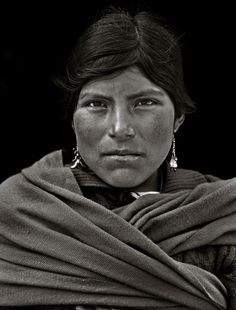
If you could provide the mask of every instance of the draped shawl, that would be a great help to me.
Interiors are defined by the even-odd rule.
[[[1,184],[0,191],[0,306],[67,304],[109,306],[115,307],[179,309],[226,309],[227,291],[218,278],[209,272],[192,265],[175,261],[171,256],[184,251],[206,245],[234,245],[236,230],[236,179],[225,180],[200,184],[193,189],[186,189],[175,192],[145,195],[130,204],[112,211],[84,197],[71,169],[63,166],[61,151],[56,151],[40,160],[20,173],[11,177]]]

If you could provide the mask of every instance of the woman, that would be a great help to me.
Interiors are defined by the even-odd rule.
[[[182,124],[186,115],[194,110],[194,105],[184,87],[180,49],[174,35],[162,26],[158,18],[148,13],[142,12],[133,16],[121,10],[110,10],[85,31],[74,50],[67,68],[67,78],[61,82],[69,96],[67,109],[76,137],[76,145],[73,159],[67,151],[57,151],[49,154],[33,165],[7,180],[1,185],[0,228],[0,301],[1,309],[101,309],[161,309],[236,309],[236,241],[235,237],[236,203],[235,179],[224,181],[189,170],[177,169],[174,135]]]

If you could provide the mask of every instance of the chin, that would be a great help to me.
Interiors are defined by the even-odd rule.
[[[117,188],[126,189],[130,189],[130,190],[139,186],[139,184],[136,184],[124,182],[123,183],[121,182],[113,182],[111,183],[107,183],[111,186]]]
[[[111,186],[119,188],[134,188],[138,186],[142,183],[142,181],[138,182],[137,176],[130,173],[130,171],[127,173],[122,173],[118,175],[108,177],[110,178],[108,179],[103,179],[105,182]]]

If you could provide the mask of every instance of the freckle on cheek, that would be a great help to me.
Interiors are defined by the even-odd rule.
[[[87,131],[88,128],[91,127],[90,122],[88,122],[85,118],[81,117],[80,118],[76,120],[76,131],[80,133],[80,132],[84,133],[83,132]]]
[[[165,141],[170,134],[171,130],[170,132],[170,127],[168,126],[166,126],[162,124],[155,124],[153,127],[153,129],[151,133],[150,134],[152,140],[161,140]]]
[[[77,123],[76,129],[76,133],[79,140],[84,144],[89,145],[93,145],[96,139],[96,132],[94,129],[94,127],[90,126],[92,125],[87,123],[89,122],[84,123],[83,121],[78,124]]]

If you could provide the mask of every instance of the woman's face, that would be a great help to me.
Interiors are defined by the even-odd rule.
[[[146,78],[135,66],[124,71],[118,75],[112,75],[90,81],[82,88],[74,115],[73,120],[73,126],[75,131],[78,148],[81,155],[85,162],[94,173],[105,182],[113,187],[124,188],[129,188],[133,190],[157,190],[157,170],[165,159],[170,149],[172,143],[173,133],[179,127],[182,122],[182,118],[175,119],[174,107],[169,97],[165,91]]]

